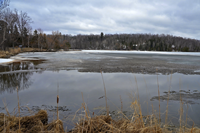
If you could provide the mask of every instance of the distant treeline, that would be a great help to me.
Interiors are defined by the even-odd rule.
[[[49,35],[44,34],[46,33],[41,32],[41,29],[33,31],[33,34],[26,35],[24,38],[24,42],[23,47],[31,47],[49,49],[63,49],[68,50],[69,48],[73,49],[77,49],[106,50],[136,50],[159,51],[174,51],[195,52],[199,52],[200,50],[200,41],[198,40],[180,37],[172,36],[173,35],[157,34],[105,34],[101,33],[98,35],[91,34],[89,35],[80,35],[82,34],[74,35],[63,35],[58,31],[54,31]],[[7,42],[7,46],[11,47],[13,43],[12,42],[8,36]],[[19,36],[17,41],[16,42],[17,44],[21,44],[22,40],[20,36]]]
[[[172,36],[173,35],[168,35],[160,34],[162,35],[144,34],[108,34],[104,35],[102,32],[100,35],[78,35],[74,36],[66,35],[62,35],[62,39],[68,41],[72,49],[92,49],[119,50],[124,50],[122,49],[131,50],[145,50],[152,51],[150,50],[157,51],[173,51],[171,50],[180,51],[189,51],[196,52],[200,51],[200,41],[198,40],[180,37]]]

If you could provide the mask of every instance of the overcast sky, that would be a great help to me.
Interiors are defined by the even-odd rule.
[[[52,31],[59,30],[63,34],[99,34],[102,32],[106,34],[125,33],[140,33],[163,34],[168,34],[190,38],[196,39],[200,39],[200,0],[10,0],[10,8],[12,9],[16,8],[20,11],[27,12],[34,22],[32,25],[33,29],[41,28],[45,33],[51,33]]]

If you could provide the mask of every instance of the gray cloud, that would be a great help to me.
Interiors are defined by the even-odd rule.
[[[96,34],[100,34],[100,32],[109,33],[134,33],[171,34],[176,36],[180,36],[198,39],[200,39],[200,16],[200,0],[193,1],[183,0],[166,0],[150,0],[152,1],[144,0],[100,0],[66,0],[30,0],[32,1],[24,0],[11,0],[10,4],[10,8],[13,9],[15,8],[22,11],[27,12],[34,22],[32,25],[34,29],[41,28],[47,33],[51,33],[52,30],[58,30],[65,34],[88,34],[92,33]]]

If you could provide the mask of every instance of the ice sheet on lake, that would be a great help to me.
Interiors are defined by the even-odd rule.
[[[200,52],[162,52],[158,51],[160,52],[156,51],[126,51],[110,50],[82,50],[82,52],[93,53],[113,53],[117,54],[115,53],[124,54],[154,54],[169,55],[183,55],[196,56],[200,56]]]
[[[30,57],[24,58],[26,57],[22,57],[17,55],[18,56],[15,56],[11,57],[11,59],[20,61],[27,60],[38,60],[40,59]]]
[[[4,59],[0,58],[0,64],[5,63],[13,62],[15,60],[11,59]]]

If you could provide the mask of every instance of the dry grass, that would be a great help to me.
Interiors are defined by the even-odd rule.
[[[47,113],[47,112],[42,110],[40,111],[36,114],[32,116],[22,117],[12,116],[6,115],[2,113],[0,115],[0,132],[27,132],[31,130],[36,130],[35,128],[39,126],[43,127],[43,125],[44,127],[46,123],[47,125],[47,118],[48,120]]]
[[[24,52],[45,52],[46,50],[47,49],[42,49],[42,50],[38,48],[13,48],[15,49],[11,48],[8,48],[6,51],[0,50],[0,58],[8,58],[17,54]]]
[[[103,76],[102,71],[100,71],[101,73],[103,83],[104,87],[105,98],[106,106],[107,116],[109,116],[109,110],[108,106],[107,101],[106,89],[104,80]]]
[[[55,120],[52,122],[48,124],[48,116],[47,111],[43,110],[41,110],[37,113],[35,115],[22,117],[20,115],[20,108],[18,91],[18,86],[17,89],[18,109],[18,116],[15,115],[11,116],[7,109],[6,105],[5,103],[6,112],[7,110],[7,115],[3,114],[5,113],[0,113],[0,132],[5,133],[39,133],[37,132],[46,133],[64,133],[63,122],[59,119],[58,110],[58,105],[57,108],[57,120]],[[57,94],[57,106],[59,102],[59,97]],[[27,108],[29,109],[28,106]]]
[[[60,120],[56,120],[48,124],[48,116],[46,111],[42,110],[39,111],[39,112],[34,115],[30,116],[23,117],[9,116],[6,115],[2,113],[1,115],[0,113],[0,132],[5,133],[3,132],[10,133],[14,133],[18,132],[25,133],[49,132],[55,132],[57,131],[64,132],[63,125],[62,121]],[[20,129],[19,127],[19,120],[21,124],[21,125]]]
[[[19,120],[18,118],[19,122],[19,133],[21,133],[21,129],[20,120],[20,107],[19,100],[18,87],[15,89],[17,89],[17,93],[18,105],[18,114],[19,112],[18,116]]]
[[[154,114],[144,117],[142,115],[142,120],[140,115],[141,113],[139,108],[140,108],[139,104],[137,100],[133,101],[132,102],[131,107],[132,107],[134,111],[130,120],[126,117],[122,117],[116,120],[112,119],[110,116],[104,115],[97,115],[93,117],[90,117],[89,112],[88,110],[85,110],[85,116],[79,122],[75,124],[75,128],[69,132],[78,133],[100,133],[98,132],[105,133],[110,133],[108,132],[115,133],[177,133],[199,133],[200,129],[196,128],[187,128],[183,127],[171,129],[170,126],[166,125],[162,125]],[[125,114],[121,115],[124,116],[124,115]]]
[[[9,58],[9,57],[17,54],[21,52],[21,49],[20,48],[16,48],[14,49],[9,49],[6,51],[2,51],[1,49],[0,54],[0,58]]]
[[[76,123],[74,129],[69,132],[78,133],[111,133],[160,133],[200,133],[200,129],[195,127],[189,128],[183,127],[180,123],[180,127],[172,128],[169,125],[165,124],[161,124],[157,117],[153,112],[153,114],[149,116],[141,117],[140,106],[138,102],[138,100],[133,100],[131,106],[134,111],[131,119],[129,119],[123,114],[122,113],[122,117],[117,119],[117,120],[112,119],[111,116],[103,115],[98,115],[91,117],[88,110],[85,110],[85,114],[84,118],[80,119],[78,123]],[[182,112],[179,116],[182,117]],[[84,104],[81,106],[85,106],[85,102]],[[181,107],[181,112],[183,111]],[[182,102],[181,105],[182,106]]]
[[[123,111],[118,111],[123,115],[119,115],[122,116],[116,120],[117,119],[112,119],[112,117],[107,115],[90,115],[90,111],[88,109],[84,100],[83,93],[82,95],[83,103],[81,107],[82,108],[84,109],[84,117],[82,116],[76,116],[74,117],[79,117],[80,119],[75,125],[74,129],[68,132],[79,133],[110,133],[108,132],[115,133],[177,133],[199,133],[200,129],[194,127],[190,128],[186,128],[180,124],[180,127],[174,128],[173,130],[166,124],[161,124],[154,113],[148,116],[143,116],[141,111],[139,102],[138,102],[137,98],[133,100],[131,104],[131,108],[133,109],[133,113],[131,119],[129,119],[121,112]],[[9,132],[13,133],[20,132],[24,133],[35,132],[43,133],[48,132],[50,133],[65,132],[64,130],[62,121],[57,117],[57,120],[54,121],[48,124],[48,116],[46,111],[42,110],[36,114],[31,116],[21,117],[12,116],[10,115],[0,114],[0,132]],[[181,105],[181,110],[180,117],[182,117],[182,102]],[[20,127],[19,125],[20,122]]]
[[[34,48],[22,48],[22,52],[46,52],[47,50],[46,49]]]

